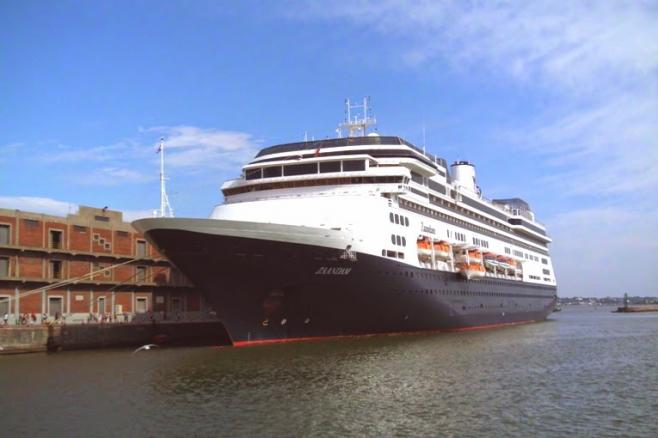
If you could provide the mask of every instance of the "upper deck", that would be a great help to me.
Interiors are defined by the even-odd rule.
[[[449,204],[454,204],[465,211],[470,210],[476,215],[491,223],[498,223],[506,230],[518,232],[541,242],[550,242],[543,225],[535,221],[529,206],[525,202],[522,209],[518,207],[517,199],[489,201],[477,193],[466,190],[454,182],[445,159],[429,154],[398,136],[370,136],[340,138],[282,144],[261,149],[250,163],[244,166],[242,175],[239,179],[228,181],[221,187],[228,202],[238,202],[253,199],[257,192],[268,198],[268,193],[278,196],[285,190],[299,192],[300,188],[371,184],[388,185],[380,191],[402,195],[410,193],[424,198],[423,204],[432,205],[443,199]]]

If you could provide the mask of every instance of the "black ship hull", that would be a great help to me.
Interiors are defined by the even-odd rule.
[[[487,278],[467,281],[457,274],[413,267],[394,260],[360,253],[350,254],[334,248],[251,238],[202,233],[184,230],[155,228],[145,231],[146,237],[201,289],[218,312],[234,345],[295,340],[311,338],[387,333],[474,329],[544,320],[553,310],[556,300],[556,288],[497,278]]]

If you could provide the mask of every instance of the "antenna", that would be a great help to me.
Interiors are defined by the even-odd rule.
[[[368,111],[370,104],[370,97],[364,97],[362,104],[351,104],[349,98],[345,100],[345,121],[339,125],[337,131],[340,139],[342,136],[342,131],[346,129],[348,137],[354,137],[356,133],[366,137],[368,127],[376,124],[376,119],[369,116]],[[362,109],[362,118],[359,119],[358,115],[355,115],[352,119],[352,109]]]
[[[426,133],[425,118],[423,117],[422,129],[423,143],[423,150],[425,154],[426,146]]]
[[[160,155],[160,208],[159,217],[174,217],[174,213],[167,196],[165,182],[167,178],[165,176],[165,170],[164,163],[165,155],[164,138],[160,138],[160,143],[158,148],[158,152]]]

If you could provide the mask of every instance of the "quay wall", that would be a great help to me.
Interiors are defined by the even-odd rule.
[[[231,345],[230,340],[222,323],[218,321],[173,322],[161,322],[121,324],[99,324],[43,325],[23,327],[6,327],[0,328],[0,354],[5,354],[31,352],[138,346],[153,343],[163,346],[172,345],[180,346],[193,345]]]

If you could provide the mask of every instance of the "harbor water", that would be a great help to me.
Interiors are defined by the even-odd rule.
[[[424,335],[380,336],[238,348],[203,347],[159,349],[134,353],[129,349],[102,350],[8,356],[0,356],[0,422],[4,436],[56,434],[60,436],[159,436],[428,436],[658,436],[658,313],[613,314],[610,307],[570,306],[541,323],[484,331]]]

